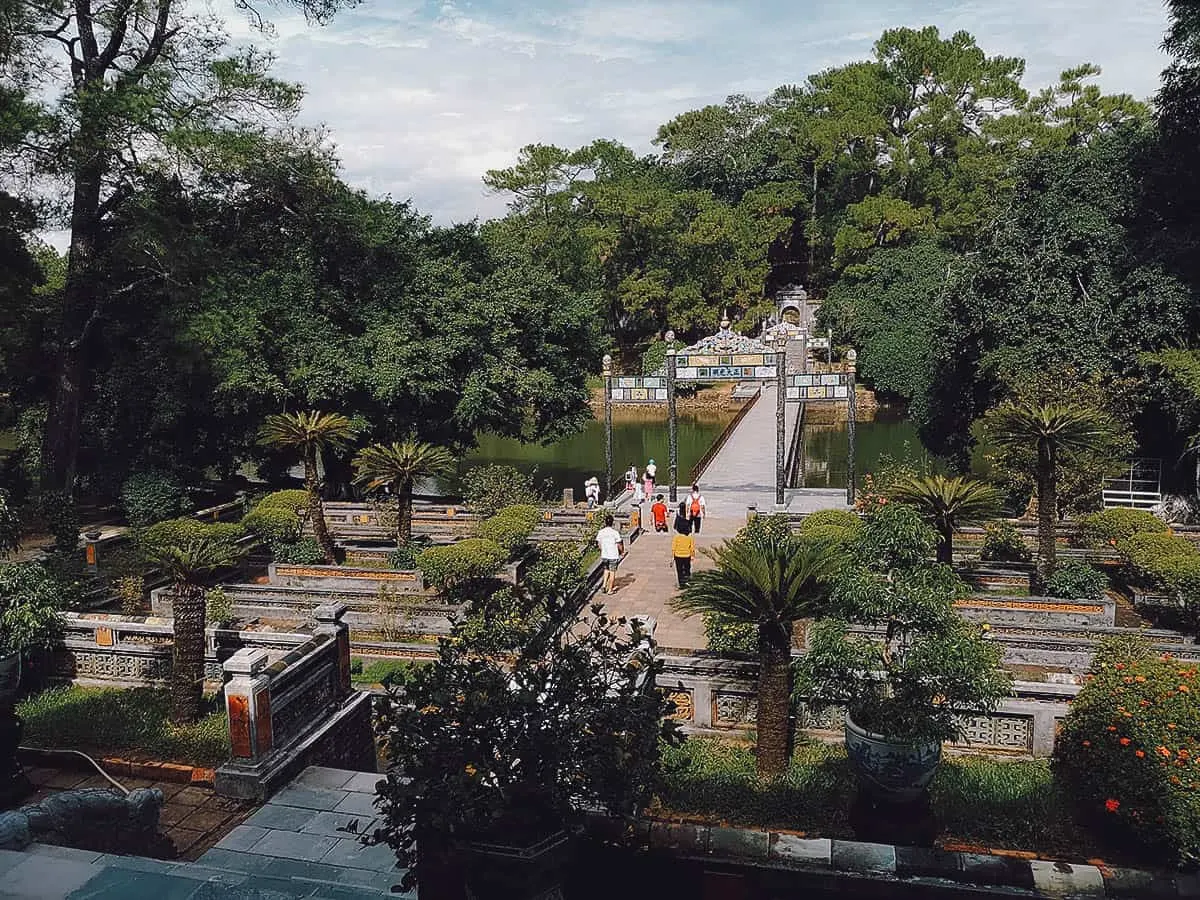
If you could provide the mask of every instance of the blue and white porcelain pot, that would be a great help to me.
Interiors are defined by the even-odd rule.
[[[861,728],[847,715],[845,722],[845,746],[853,769],[865,788],[880,799],[897,803],[911,802],[921,797],[927,789],[941,760],[942,742],[910,743],[893,741],[882,735],[872,733]]]

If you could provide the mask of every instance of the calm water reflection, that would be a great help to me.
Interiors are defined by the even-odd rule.
[[[465,459],[462,469],[490,463],[512,465],[524,471],[536,470],[539,480],[552,479],[556,488],[573,487],[581,498],[584,480],[594,475],[604,479],[604,422],[594,419],[582,433],[550,445],[523,444],[515,440],[487,435],[481,436],[479,448]],[[613,420],[614,476],[619,476],[632,462],[641,471],[650,457],[658,462],[660,483],[667,478],[667,428],[665,409],[661,413],[650,410],[618,410]],[[859,421],[857,429],[857,453],[859,477],[878,468],[882,456],[896,458],[920,456],[923,451],[914,425],[901,415],[880,410],[872,421]],[[810,423],[806,429],[805,487],[845,487],[847,473],[846,422]],[[686,481],[691,470],[732,417],[733,412],[680,413],[679,419],[679,481]]]

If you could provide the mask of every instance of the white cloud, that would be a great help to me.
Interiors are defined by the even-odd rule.
[[[843,4],[803,0],[741,0],[724,4],[675,0],[569,0],[500,6],[466,0],[441,5],[415,0],[369,0],[323,27],[307,25],[299,15],[274,16],[279,75],[307,84],[304,120],[327,124],[342,156],[346,179],[373,192],[408,198],[441,223],[503,213],[504,198],[485,195],[480,179],[486,168],[509,166],[521,146],[538,141],[576,147],[599,137],[612,137],[646,153],[657,127],[681,112],[742,92],[760,96],[779,84],[800,82],[822,68],[866,57],[883,28],[937,24],[945,34],[961,28],[973,33],[987,53],[1024,56],[1028,62],[1027,87],[1037,88],[1055,79],[1060,69],[1088,60],[1104,67],[1103,88],[1145,97],[1153,93],[1165,61],[1158,48],[1166,17],[1159,0],[1130,0],[1102,6],[1093,0],[864,0]],[[230,19],[230,31],[240,39],[259,39],[243,19]]]

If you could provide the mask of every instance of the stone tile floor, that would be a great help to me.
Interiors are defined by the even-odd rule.
[[[363,846],[357,836],[373,828],[376,816],[372,800],[378,775],[312,767],[193,862],[172,862],[132,856],[117,856],[36,844],[24,852],[0,851],[0,898],[51,900],[182,900],[322,898],[329,900],[417,896],[390,892],[403,876],[389,848]]]
[[[151,855],[161,858],[195,860],[243,821],[255,808],[254,804],[218,796],[209,788],[170,782],[159,782],[135,777],[117,776],[116,780],[128,789],[152,787],[162,790],[165,800],[160,819],[160,832],[166,840],[159,847],[146,849]],[[34,787],[34,793],[22,800],[21,805],[33,804],[55,792],[79,788],[111,788],[111,784],[100,775],[68,769],[34,767],[26,769],[26,776]]]

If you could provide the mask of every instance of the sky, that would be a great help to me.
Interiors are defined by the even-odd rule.
[[[487,169],[510,166],[523,145],[540,142],[575,148],[600,137],[614,138],[646,154],[659,125],[679,114],[741,92],[759,99],[777,86],[802,82],[810,73],[869,56],[874,41],[887,27],[937,25],[945,35],[964,28],[974,35],[986,53],[1020,56],[1027,60],[1026,88],[1033,90],[1055,81],[1060,70],[1087,61],[1102,66],[1101,86],[1107,91],[1151,97],[1166,61],[1159,48],[1167,17],[1161,0],[744,0],[734,3],[676,0],[532,0],[520,3],[365,0],[357,8],[340,13],[326,26],[307,24],[300,15],[271,10],[274,35],[264,38],[237,12],[223,13],[232,36],[274,51],[277,75],[306,85],[302,123],[326,127],[342,161],[345,180],[374,194],[409,200],[440,224],[503,215],[505,198],[488,195],[480,178]]]

